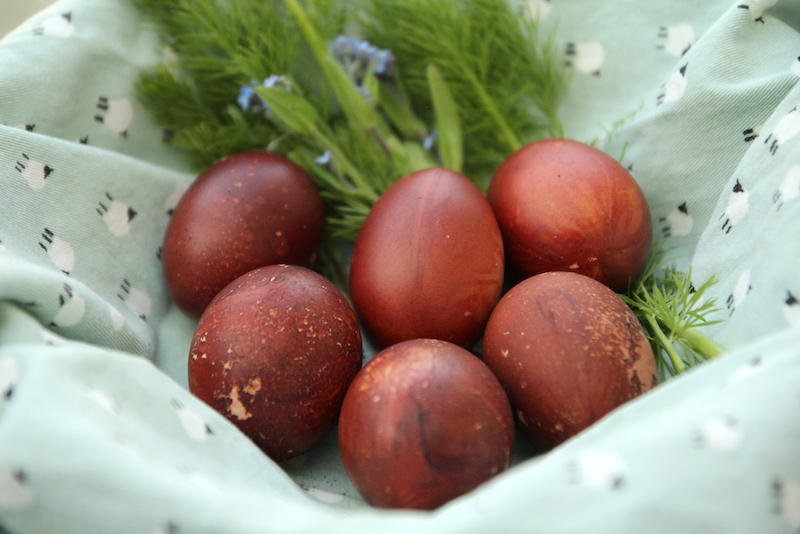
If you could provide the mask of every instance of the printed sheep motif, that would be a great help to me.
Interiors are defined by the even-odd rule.
[[[120,286],[122,292],[118,294],[118,298],[124,302],[132,313],[141,319],[146,321],[151,311],[151,300],[147,293],[137,288],[133,287],[127,279],[123,279],[123,282]]]
[[[751,271],[746,268],[740,275],[732,292],[728,297],[726,301],[726,306],[730,313],[731,316],[739,305],[740,306],[752,289],[751,280]]]
[[[113,132],[125,137],[128,135],[128,129],[133,121],[134,113],[131,101],[125,98],[115,99],[110,99],[101,95],[96,106],[99,111],[95,116],[95,120],[107,126]]]
[[[681,99],[685,92],[687,85],[687,78],[686,74],[688,63],[685,64],[666,81],[663,87],[663,91],[657,98],[657,105],[676,101]]]
[[[664,42],[656,47],[662,49],[674,56],[679,57],[685,55],[694,43],[695,39],[694,31],[691,25],[687,23],[684,23],[672,26],[663,26],[659,28],[658,38]]]
[[[729,451],[735,449],[739,446],[742,437],[739,422],[734,417],[726,416],[711,419],[702,423],[694,432],[694,441],[697,446],[701,448],[724,451]]]
[[[738,178],[730,196],[724,213],[720,216],[720,220],[724,219],[721,229],[725,231],[726,234],[730,233],[731,229],[739,223],[746,214],[749,208],[749,193],[743,187]]]
[[[68,275],[74,269],[76,261],[74,249],[69,243],[55,235],[51,230],[46,227],[41,235],[42,239],[39,243],[40,247],[45,251],[55,266]]]
[[[627,471],[624,461],[618,455],[605,452],[591,452],[580,455],[568,464],[569,481],[573,483],[604,491],[612,491],[621,489],[624,485]]]
[[[192,410],[185,407],[181,401],[177,399],[172,399],[171,403],[176,412],[181,425],[188,436],[193,439],[199,441],[204,441],[214,434],[210,427],[201,416]]]
[[[788,114],[779,121],[775,128],[765,140],[765,144],[768,145],[770,153],[774,155],[782,144],[796,135],[800,132],[800,113],[796,105]]]
[[[25,180],[29,187],[34,190],[40,190],[45,187],[47,178],[54,172],[54,169],[48,165],[32,159],[26,154],[22,152],[21,159],[17,161],[15,168]]]
[[[693,219],[688,210],[687,202],[683,202],[669,213],[666,217],[660,217],[659,220],[663,225],[661,229],[665,237],[678,236],[685,236],[689,234],[693,226]]]
[[[773,201],[778,211],[787,202],[800,196],[800,165],[794,165],[789,170],[773,196]]]
[[[774,513],[783,519],[792,530],[796,531],[800,530],[800,483],[776,477],[772,483],[772,490],[774,502]]]
[[[75,293],[69,284],[64,284],[64,292],[59,295],[59,310],[51,322],[49,326],[58,327],[71,327],[78,323],[84,316],[86,309],[86,304],[83,298],[79,295]]]
[[[605,61],[605,51],[601,43],[597,41],[586,41],[577,43],[571,42],[566,44],[566,54],[568,58],[566,62],[567,66],[573,67],[581,73],[599,76]]]
[[[99,201],[99,207],[95,209],[101,217],[111,233],[118,238],[127,235],[130,231],[132,220],[136,217],[137,213],[134,209],[123,203],[114,199],[109,193],[106,193],[106,201]]]
[[[72,22],[72,14],[69,12],[46,18],[41,25],[33,30],[34,35],[62,38],[68,38],[74,33],[75,28]]]
[[[738,8],[749,10],[751,16],[754,22],[765,23],[763,15],[766,10],[776,4],[778,0],[754,0],[750,5],[746,4],[738,5]]]
[[[796,296],[787,290],[787,296],[783,303],[783,315],[789,325],[794,326],[800,325],[800,302]]]

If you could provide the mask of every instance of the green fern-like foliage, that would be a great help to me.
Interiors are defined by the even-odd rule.
[[[562,135],[557,113],[568,82],[550,35],[543,34],[537,22],[526,12],[514,10],[513,3],[503,0],[371,0],[362,15],[365,36],[370,42],[392,49],[415,112],[424,117],[430,117],[431,99],[425,71],[429,64],[435,64],[449,84],[458,107],[464,135],[465,172],[484,183],[503,159],[526,143],[543,138]]]
[[[717,282],[713,277],[697,287],[692,283],[692,271],[682,272],[666,261],[667,250],[660,241],[653,246],[643,273],[631,285],[627,292],[620,296],[633,310],[643,327],[650,341],[658,367],[659,375],[662,380],[669,378],[725,353],[725,349],[704,334],[701,330],[720,321],[712,319],[719,310],[714,299],[706,299],[706,291]]]
[[[254,81],[259,82],[274,74],[295,76],[313,86],[319,75],[310,58],[303,39],[281,2],[246,0],[223,2],[215,0],[132,0],[145,19],[152,23],[173,57],[151,71],[142,74],[137,85],[140,98],[158,123],[173,133],[172,142],[183,151],[188,162],[198,171],[225,156],[241,151],[257,149],[265,150],[285,133],[280,127],[260,116],[245,113],[236,105],[241,87]],[[319,0],[313,5],[317,19],[324,22],[324,31],[331,36],[340,33],[349,16],[344,2]],[[323,91],[319,91],[317,101],[322,109],[330,106]]]

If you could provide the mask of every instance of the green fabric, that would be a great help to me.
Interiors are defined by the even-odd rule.
[[[557,24],[557,39],[573,69],[571,90],[561,114],[567,136],[597,144],[630,168],[648,196],[656,229],[699,285],[713,274],[719,281],[708,294],[720,304],[723,322],[708,331],[730,353],[653,390],[551,452],[534,458],[520,439],[513,469],[435,512],[389,512],[366,507],[346,477],[336,447],[335,432],[308,454],[277,466],[223,418],[186,391],[186,359],[194,324],[170,304],[160,273],[159,249],[171,208],[193,178],[137,101],[131,84],[140,70],[166,58],[153,34],[125,0],[63,0],[25,23],[0,44],[0,533],[288,533],[292,532],[547,533],[739,533],[800,531],[800,110],[800,0],[678,0],[529,0],[546,24]]]

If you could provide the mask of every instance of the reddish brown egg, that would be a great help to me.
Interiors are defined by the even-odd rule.
[[[564,139],[550,139],[527,145],[507,158],[495,173],[488,189],[488,196],[503,235],[509,266],[523,277],[549,271],[566,271],[584,274],[602,282],[618,292],[625,291],[630,280],[642,272],[651,246],[652,224],[648,204],[637,182],[621,164],[597,148],[575,141]]]
[[[399,343],[380,352],[359,373],[346,394],[339,423],[339,444],[346,471],[357,489],[367,502],[377,507],[433,509],[469,491],[509,467],[514,439],[514,422],[508,400],[498,380],[480,360],[465,349],[439,340],[419,339]]]
[[[322,239],[325,220],[323,201],[317,187],[303,170],[291,161],[275,154],[254,151],[233,155],[214,164],[196,179],[182,197],[176,206],[165,234],[161,256],[166,286],[174,303],[189,315],[198,318],[213,297],[230,282],[249,271],[262,266],[282,263],[308,265]]]
[[[606,286],[587,276],[565,272],[551,272],[530,277],[511,289],[498,303],[487,325],[483,345],[483,358],[506,389],[522,432],[535,444],[547,448],[555,446],[585,429],[616,408],[655,386],[657,382],[657,371],[652,349],[640,323],[621,298]]]
[[[285,459],[306,451],[326,435],[335,425],[346,389],[362,365],[361,336],[354,312],[341,292],[331,283],[313,271],[299,266],[275,265],[256,269],[236,279],[214,298],[199,320],[191,345],[188,369],[190,391],[234,423],[273,459]]]
[[[369,213],[355,243],[349,280],[351,297],[365,330],[380,348],[417,337],[440,339],[467,347],[478,339],[492,309],[499,297],[503,279],[504,266],[502,238],[491,208],[482,192],[463,175],[443,168],[432,168],[413,173],[398,181],[384,193]]]

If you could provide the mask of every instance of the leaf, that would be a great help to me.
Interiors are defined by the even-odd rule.
[[[432,98],[439,141],[439,152],[443,166],[458,172],[462,172],[463,160],[463,135],[460,122],[458,108],[447,83],[438,68],[433,64],[429,64],[427,68],[427,76]]]
[[[404,137],[423,139],[427,134],[427,130],[425,125],[419,118],[415,116],[408,102],[403,99],[401,94],[395,88],[385,84],[379,84],[380,95],[379,102],[379,107],[389,121]]]
[[[292,131],[309,136],[315,132],[315,126],[319,119],[316,108],[303,97],[278,88],[268,87],[257,87],[256,91],[258,95],[269,107],[276,116]]]
[[[431,157],[430,153],[416,142],[403,142],[395,138],[390,138],[387,143],[392,160],[393,165],[400,176],[404,176],[416,171],[437,166],[437,162]]]
[[[332,88],[343,111],[350,121],[361,126],[364,130],[370,130],[378,126],[378,116],[375,110],[363,95],[356,87],[345,71],[344,67],[331,56],[326,56],[321,65],[328,81]]]

